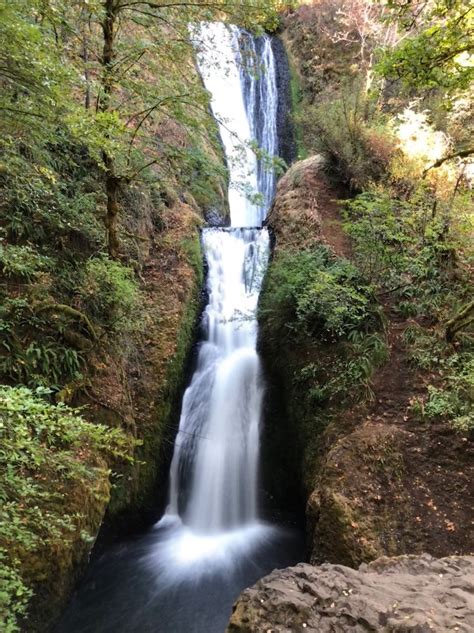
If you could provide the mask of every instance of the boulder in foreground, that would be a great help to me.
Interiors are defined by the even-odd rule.
[[[294,567],[275,571],[261,580],[253,587],[244,591],[237,602],[228,629],[228,633],[302,633],[307,631],[364,633],[368,631],[399,633],[415,632],[419,633],[456,631],[466,633],[474,631],[474,556],[449,557],[436,559],[426,554],[419,556],[382,557],[369,564],[363,564],[356,570],[340,565],[326,564],[319,566],[300,564]]]

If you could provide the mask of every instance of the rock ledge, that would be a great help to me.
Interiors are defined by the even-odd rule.
[[[356,570],[340,565],[324,564],[318,567],[307,564],[300,564],[294,567],[275,571],[261,580],[253,587],[244,591],[237,602],[228,629],[228,633],[301,633],[309,631],[344,633],[380,632],[419,633],[457,631],[463,633],[474,632],[474,556],[449,557],[436,559],[426,554],[419,556],[382,557],[369,564],[363,564]]]

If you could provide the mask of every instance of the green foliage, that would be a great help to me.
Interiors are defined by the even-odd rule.
[[[403,336],[403,341],[407,344],[409,360],[416,367],[425,370],[431,370],[436,368],[443,363],[445,358],[449,353],[449,349],[446,342],[432,332],[424,328],[417,324],[413,324],[404,329]]]
[[[355,267],[347,261],[333,257],[327,248],[321,246],[313,250],[284,254],[271,264],[266,283],[266,288],[260,310],[261,319],[271,324],[271,330],[281,336],[296,336],[303,335],[316,338],[322,341],[332,341],[348,337],[352,331],[369,331],[380,325],[380,315],[378,311],[371,286],[365,281]]]
[[[36,277],[42,272],[51,268],[52,263],[50,258],[42,256],[32,247],[28,245],[19,246],[11,245],[5,245],[0,242],[0,271],[8,277],[16,277],[30,281]]]
[[[141,331],[141,296],[132,270],[119,262],[105,256],[90,259],[85,265],[83,281],[78,291],[83,308],[95,321],[108,330],[117,331],[124,333],[132,331]]]
[[[133,442],[120,431],[84,421],[79,412],[62,405],[51,405],[45,398],[50,392],[45,389],[30,390],[23,387],[0,386],[0,563],[0,623],[2,630],[14,632],[18,630],[17,618],[25,613],[31,590],[22,574],[21,561],[38,549],[52,547],[75,532],[79,516],[65,514],[63,500],[69,488],[77,483],[85,487],[93,484],[99,472],[104,472],[105,464],[97,455],[117,459],[130,459]]]
[[[66,383],[80,378],[85,356],[78,350],[70,347],[61,335],[62,327],[67,327],[67,323],[47,316],[35,314],[26,298],[4,298],[0,308],[0,374],[12,381],[33,386],[43,385],[57,388]]]
[[[376,333],[368,334],[354,330],[351,334],[351,340],[340,347],[335,358],[331,358],[330,364],[326,359],[313,362],[303,367],[294,377],[295,383],[305,385],[309,399],[313,406],[342,405],[361,400],[371,399],[373,395],[371,387],[371,381],[374,370],[388,360],[388,350],[384,338]]]
[[[332,173],[341,182],[354,189],[361,189],[370,183],[380,181],[385,174],[395,151],[395,144],[384,117],[376,108],[376,103],[371,95],[366,93],[360,83],[353,81],[337,93],[329,92],[320,96],[316,104],[312,105],[303,102],[295,117],[295,121],[306,146],[310,152],[322,153],[326,158]]]
[[[454,373],[448,376],[446,388],[439,388],[429,385],[427,391],[427,396],[425,400],[413,400],[411,409],[423,419],[433,420],[446,419],[452,424],[453,428],[461,433],[467,433],[474,430],[474,368],[472,360],[470,366],[458,373]]]
[[[393,50],[389,50],[380,64],[380,71],[389,78],[396,77],[402,79],[405,84],[411,87],[430,89],[437,88],[452,90],[467,89],[474,76],[471,56],[474,49],[474,33],[472,17],[472,8],[463,0],[437,0],[420,8],[411,3],[393,0],[388,4],[392,8],[393,16],[405,30],[407,35]]]
[[[0,624],[4,633],[16,633],[20,631],[17,620],[26,614],[28,602],[33,593],[25,586],[17,569],[8,562],[8,553],[0,547]]]
[[[81,146],[73,145],[73,140],[67,130],[58,126],[54,130],[54,140],[47,135],[42,139],[25,138],[20,141],[7,137],[0,140],[2,155],[0,166],[0,189],[2,193],[2,202],[0,206],[1,222],[7,239],[11,241],[23,241],[28,240],[36,245],[49,246],[58,249],[72,248],[80,241],[83,248],[94,249],[103,242],[103,232],[97,210],[100,193],[98,189],[97,177]]]
[[[411,325],[404,330],[403,338],[408,348],[409,358],[414,365],[437,376],[438,380],[436,385],[428,385],[426,397],[414,399],[411,404],[412,409],[421,419],[436,420],[443,419],[449,421],[456,430],[465,434],[474,429],[474,351],[472,343],[469,339],[461,345],[457,345],[456,352],[446,340],[434,331],[429,331],[419,325]]]
[[[47,21],[39,20],[39,9],[42,3],[33,0],[19,0],[14,2],[4,1],[0,4],[0,40],[2,44],[0,52],[0,76],[2,80],[2,94],[0,98],[0,109],[2,113],[2,123],[28,133],[34,137],[46,134],[49,124],[59,120],[73,102],[68,93],[74,73],[72,66],[61,63],[61,57],[56,45],[54,33]]]
[[[372,188],[347,203],[345,229],[353,240],[356,262],[365,275],[375,283],[397,292],[400,297],[411,302],[417,297],[419,313],[426,309],[429,303],[436,302],[441,290],[456,287],[452,282],[453,253],[460,247],[458,240],[463,238],[448,230],[451,224],[451,208],[437,199],[428,188],[422,185],[407,199],[400,199],[393,196],[389,190],[381,188]]]

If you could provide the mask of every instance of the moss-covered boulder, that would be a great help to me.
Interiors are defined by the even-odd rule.
[[[109,469],[107,463],[109,459],[129,459],[133,443],[125,433],[85,421],[80,411],[51,403],[51,390],[0,386],[0,497],[2,504],[0,515],[0,629],[9,632],[17,631],[24,621],[24,631],[43,631],[48,629],[82,569],[100,526],[110,495]]]

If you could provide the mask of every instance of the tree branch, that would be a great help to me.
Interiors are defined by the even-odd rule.
[[[439,159],[434,163],[430,166],[425,169],[422,175],[423,179],[431,169],[438,168],[446,162],[455,158],[465,158],[469,156],[474,154],[474,147],[465,149],[454,152]]]

